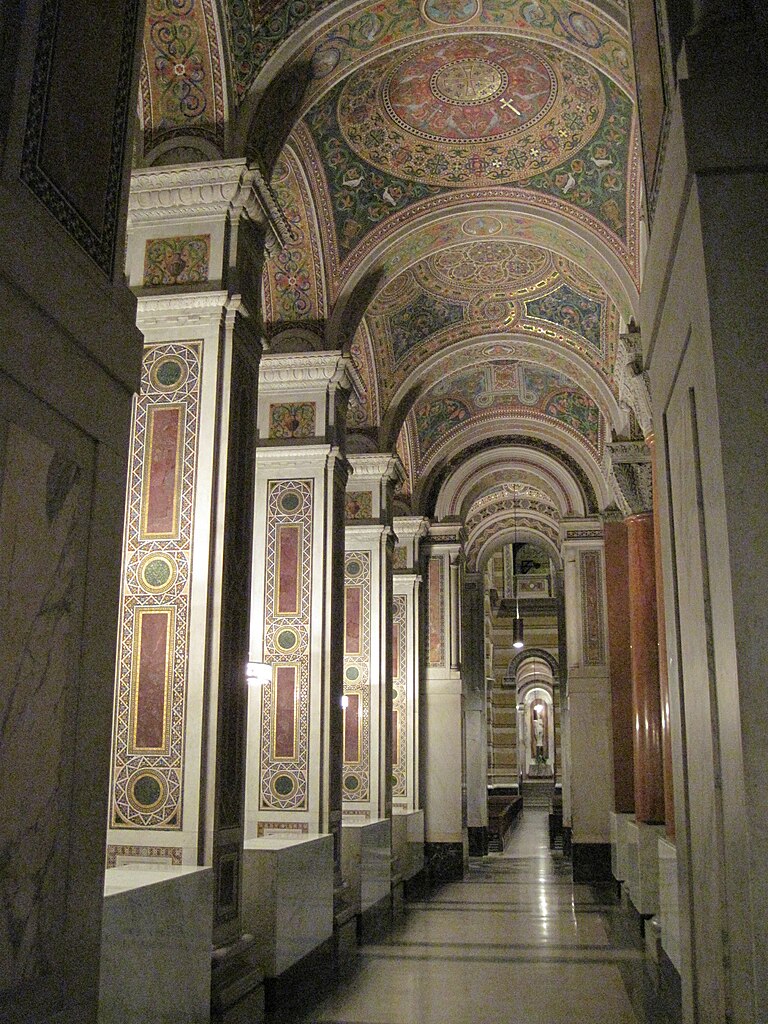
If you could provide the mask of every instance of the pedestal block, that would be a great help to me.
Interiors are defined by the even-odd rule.
[[[211,978],[211,940],[213,916],[213,874],[210,868],[180,867],[128,867],[109,869],[105,872],[98,1024],[165,1024],[168,1020],[184,1024],[207,1024],[210,1018]]]
[[[679,907],[677,851],[675,843],[663,836],[658,839],[659,916],[661,925],[661,946],[679,973],[681,970],[680,929],[680,912]]]
[[[404,813],[394,813],[392,820],[392,845],[393,873],[403,881],[409,880],[417,875],[424,867],[424,812],[420,810]]]
[[[345,882],[349,885],[359,918],[360,928],[364,932],[376,927],[377,919],[389,919],[391,914],[392,832],[390,819],[380,819],[372,822],[352,823],[344,822],[342,828],[342,871]]]
[[[283,839],[276,837],[264,837],[245,841],[244,847],[242,897],[243,926],[256,937],[259,954],[265,974],[271,979],[279,976],[324,945],[333,935],[333,887],[334,883],[333,838],[329,835],[315,835],[304,838]]]
[[[621,882],[626,881],[627,869],[627,854],[626,845],[627,841],[626,830],[626,822],[634,820],[633,815],[612,812],[610,816],[611,851],[611,861],[612,873],[615,880]]]
[[[630,867],[630,875],[626,880],[630,898],[637,911],[644,916],[652,916],[658,912],[659,902],[658,839],[665,833],[664,826],[650,826],[635,819],[629,819],[625,826]]]

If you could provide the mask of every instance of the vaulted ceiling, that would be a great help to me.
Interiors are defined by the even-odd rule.
[[[406,469],[399,510],[464,519],[481,549],[487,532],[503,532],[510,514],[510,487],[525,488],[529,537],[554,544],[561,517],[592,513],[618,499],[604,444],[631,431],[634,420],[621,387],[620,335],[638,307],[640,195],[639,152],[627,0],[388,0],[328,3],[317,0],[149,0],[141,78],[139,164],[190,163],[243,155],[259,162],[292,229],[292,242],[270,252],[263,274],[262,332],[272,346],[343,347],[359,371],[349,419],[360,445],[398,451]]]

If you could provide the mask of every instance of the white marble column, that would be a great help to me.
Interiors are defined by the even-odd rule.
[[[260,446],[257,452],[250,659],[272,665],[272,683],[250,689],[246,785],[246,834],[249,839],[272,836],[288,838],[331,832],[335,839],[335,864],[340,865],[344,568],[344,502],[349,467],[343,451],[346,394],[351,382],[349,362],[339,352],[266,354],[261,363],[259,415]]]
[[[466,806],[466,774],[464,740],[464,699],[460,662],[460,568],[463,557],[463,529],[459,523],[439,523],[430,525],[428,536],[424,544],[425,562],[427,621],[424,715],[424,737],[425,851],[433,878],[454,878],[462,876],[468,857]]]
[[[428,530],[428,519],[421,517],[395,517],[394,528],[397,540],[394,556],[393,682],[395,691],[393,702],[398,711],[397,755],[393,760],[393,805],[396,812],[413,812],[420,809],[420,694],[422,637],[420,609],[420,599],[423,583],[420,567],[419,547]]]
[[[403,473],[397,456],[382,454],[358,454],[348,457],[353,472],[348,481],[346,494],[344,684],[344,764],[342,781],[344,822],[369,821],[390,817],[392,808],[393,728],[392,671],[392,625],[393,617],[392,562],[394,539],[392,528],[392,493],[394,484]]]
[[[247,605],[250,581],[238,568],[250,549],[251,516],[238,510],[252,505],[260,342],[249,319],[258,301],[255,286],[264,234],[271,229],[255,176],[242,159],[217,163],[134,171],[132,176],[127,241],[127,274],[139,298],[137,321],[145,337],[142,385],[134,406],[126,509],[107,861],[112,866],[135,862],[175,865],[213,864],[217,876],[216,935],[224,941],[238,936],[238,879],[242,829],[242,744],[245,710],[244,662],[248,643]],[[240,272],[247,252],[248,273]]]
[[[603,535],[601,519],[565,519],[561,528],[564,575],[567,659],[567,702],[563,705],[564,822],[569,822],[573,847],[573,873],[577,880],[610,880],[610,814],[613,808],[613,766],[611,700],[607,645]]]
[[[465,740],[467,815],[469,850],[472,855],[483,856],[488,853],[488,737],[484,634],[484,578],[482,573],[466,573],[464,577],[463,595],[464,623],[462,650],[462,670],[465,704]]]

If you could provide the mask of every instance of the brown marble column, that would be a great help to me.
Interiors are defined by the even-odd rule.
[[[642,512],[626,519],[627,532],[629,581],[629,608],[634,725],[635,814],[637,821],[652,824],[664,822],[664,794],[657,616],[654,528],[654,518],[652,512]]]
[[[655,438],[651,433],[645,440],[651,453],[653,481],[655,569],[657,612],[658,656],[663,768],[665,819],[667,835],[672,839],[675,835],[675,824],[670,706],[666,636],[664,593],[661,560],[661,546],[656,477],[657,472]]]
[[[618,813],[633,813],[635,808],[633,733],[633,702],[629,607],[627,529],[626,523],[621,518],[604,521],[604,539],[608,635],[609,645],[613,740],[614,792],[614,810]]]

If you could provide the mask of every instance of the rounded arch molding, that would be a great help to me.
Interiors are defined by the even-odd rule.
[[[559,663],[557,659],[547,651],[541,648],[528,648],[519,652],[510,660],[504,680],[504,685],[511,686],[515,684],[516,676],[519,669],[524,662],[535,658],[543,661],[550,667],[554,679],[560,681],[559,668]]]

